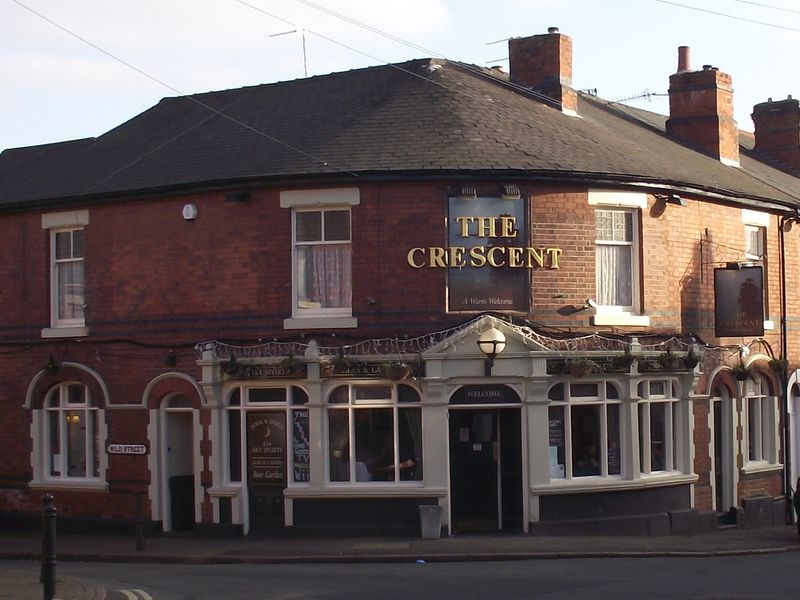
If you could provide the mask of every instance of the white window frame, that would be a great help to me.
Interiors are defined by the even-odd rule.
[[[329,486],[356,486],[361,485],[373,487],[378,485],[393,486],[423,486],[423,479],[405,480],[401,478],[402,466],[400,456],[400,410],[405,409],[416,409],[419,413],[421,428],[422,414],[421,393],[411,385],[418,397],[417,402],[400,402],[399,397],[399,384],[388,382],[384,383],[343,383],[330,390],[332,392],[346,386],[348,399],[347,403],[331,403],[329,393],[325,414],[325,469],[326,475],[325,480]],[[331,480],[331,463],[330,416],[332,412],[347,413],[348,435],[347,443],[350,449],[356,448],[355,415],[356,410],[391,409],[392,413],[394,463],[392,480],[369,481],[362,478],[364,469],[360,467],[354,451],[349,452],[349,480]],[[391,392],[382,398],[359,399],[357,392],[368,388],[388,388]],[[420,460],[424,455],[424,447],[419,448]],[[423,433],[420,428],[420,445],[424,444],[422,438]]]
[[[647,194],[635,192],[621,192],[601,190],[590,190],[588,194],[588,204],[594,207],[594,226],[596,227],[597,211],[623,212],[632,214],[632,241],[624,244],[631,246],[631,275],[632,305],[626,306],[597,304],[594,308],[595,312],[591,320],[591,325],[606,326],[650,326],[650,317],[640,313],[642,292],[641,287],[641,233],[640,218],[642,210],[647,207]],[[595,236],[595,245],[604,245],[604,242]],[[621,243],[608,241],[608,245],[618,245]],[[600,275],[596,263],[596,277]]]
[[[298,211],[315,211],[350,210],[351,233],[349,242],[351,249],[351,265],[353,248],[352,231],[352,212],[351,207],[360,204],[359,188],[333,188],[326,189],[281,191],[280,206],[291,210],[292,242],[291,256],[292,264],[292,317],[284,320],[284,329],[333,329],[358,327],[357,319],[352,316],[352,298],[350,307],[329,309],[299,308],[298,303],[297,249],[295,216]]]
[[[104,490],[107,486],[105,479],[107,460],[105,449],[105,442],[107,434],[104,410],[100,408],[92,397],[90,389],[84,384],[74,381],[64,381],[51,388],[45,397],[42,408],[33,411],[32,435],[34,440],[32,459],[34,478],[30,485],[33,489],[50,488]],[[67,474],[66,451],[69,445],[67,419],[76,416],[88,425],[83,443],[86,463],[86,471],[81,477]],[[58,420],[58,429],[60,454],[55,454],[51,444],[52,415]],[[82,391],[82,402],[69,402],[69,389],[74,386],[79,386]],[[50,471],[54,460],[58,462],[59,473],[55,474]]]
[[[776,397],[769,395],[770,388],[768,383],[763,375],[759,374],[743,382],[742,399],[742,418],[746,425],[744,449],[745,453],[745,463],[742,471],[750,472],[783,468],[778,459],[778,403]],[[754,451],[751,452],[751,435],[753,439]]]
[[[243,488],[248,485],[247,422],[247,412],[271,411],[285,411],[286,421],[286,487],[309,487],[309,482],[295,481],[293,465],[294,449],[294,439],[293,418],[295,412],[309,412],[308,404],[295,399],[293,388],[298,388],[307,395],[307,391],[298,385],[243,385],[232,387],[226,394],[224,432],[225,445],[224,478],[226,487]],[[234,479],[230,469],[232,442],[230,434],[230,421],[237,418],[239,425],[239,445],[238,449],[240,473],[238,479]],[[286,393],[284,401],[268,402],[250,401],[251,391],[265,389],[282,390]],[[238,391],[240,403],[232,405],[231,400]]]
[[[83,337],[89,334],[86,326],[85,315],[81,318],[63,319],[59,317],[59,290],[58,265],[64,262],[82,261],[84,265],[84,271],[83,282],[85,303],[86,285],[86,259],[85,246],[82,257],[60,260],[56,260],[56,238],[57,234],[84,230],[89,223],[89,212],[85,210],[57,213],[42,214],[42,228],[48,232],[50,238],[49,242],[50,302],[50,327],[44,328],[41,332],[42,338],[75,337]]]
[[[563,407],[564,431],[563,429],[564,453],[563,477],[554,474],[552,463],[550,478],[551,482],[570,481],[615,480],[622,480],[625,476],[625,453],[623,433],[623,406],[620,398],[608,398],[608,386],[612,385],[620,396],[618,387],[613,382],[597,381],[564,382],[556,385],[563,385],[564,400],[551,400],[548,406],[548,416],[552,407]],[[600,417],[600,475],[574,475],[572,427],[572,407],[597,406]],[[609,474],[608,429],[608,408],[611,404],[618,406],[619,414],[618,420],[620,429],[617,433],[619,441],[619,451],[620,473]],[[597,396],[572,395],[572,387],[584,384],[597,385]]]
[[[681,401],[675,392],[676,383],[672,380],[648,379],[639,382],[639,395],[640,399],[637,404],[639,421],[640,453],[638,465],[643,476],[678,472],[682,472],[680,452],[681,446],[679,437],[681,429],[677,412],[681,406]],[[651,410],[654,405],[664,406],[664,469],[658,470],[653,470],[651,419]],[[654,391],[652,386],[662,386],[662,392]]]
[[[742,210],[742,221],[744,225],[744,255],[747,263],[756,266],[762,266],[763,278],[764,309],[765,315],[764,330],[775,330],[774,321],[768,318],[769,302],[768,293],[768,275],[767,271],[769,262],[767,251],[769,228],[771,218],[770,214],[749,210]],[[754,232],[758,235],[761,246],[760,252],[752,252],[753,248],[751,244]]]

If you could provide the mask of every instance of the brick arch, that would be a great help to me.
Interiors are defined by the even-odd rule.
[[[712,396],[715,389],[722,386],[727,388],[731,397],[738,397],[738,380],[734,377],[733,372],[729,366],[719,366],[712,372],[708,378],[708,386],[707,393]],[[768,395],[773,396],[779,396],[781,392],[781,385],[775,373],[773,373],[766,363],[766,358],[760,356],[747,362],[747,366],[752,368],[754,375],[762,376],[767,381],[768,389]]]
[[[25,408],[41,409],[46,395],[56,385],[66,382],[75,382],[85,385],[90,391],[99,408],[107,408],[110,404],[109,392],[106,383],[100,374],[93,369],[80,363],[66,361],[60,364],[57,373],[49,373],[43,369],[38,372],[29,383],[24,404]]]
[[[185,374],[177,372],[162,373],[150,381],[145,388],[142,398],[142,405],[150,409],[155,409],[159,408],[164,398],[169,395],[182,394],[186,397],[195,409],[201,408],[207,403],[202,390],[196,380]]]

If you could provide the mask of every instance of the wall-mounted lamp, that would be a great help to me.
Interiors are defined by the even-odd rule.
[[[794,223],[800,222],[800,207],[796,207],[794,210],[794,215],[790,216],[786,216],[782,217],[782,230],[786,233],[791,231]]]
[[[475,186],[471,184],[462,184],[460,192],[460,199],[465,200],[473,200],[477,198],[477,194]]]
[[[492,327],[482,333],[477,342],[479,349],[486,355],[485,368],[485,376],[491,376],[495,357],[504,351],[507,343],[506,338],[502,331]]]
[[[674,205],[683,207],[688,206],[688,201],[684,198],[677,194],[673,193],[669,194],[656,194],[655,196],[658,201],[662,202],[664,207],[668,204],[672,204]]]
[[[513,184],[503,184],[503,190],[501,196],[503,200],[518,200],[521,198],[521,194],[520,190],[518,186]]]
[[[683,198],[677,194],[668,194],[665,199],[666,203],[671,204],[677,205],[683,207],[687,206],[688,204],[687,200]]]

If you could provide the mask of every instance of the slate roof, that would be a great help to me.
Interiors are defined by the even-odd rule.
[[[777,207],[800,206],[800,181],[742,154],[742,168],[733,168],[665,137],[662,117],[581,94],[578,107],[580,118],[570,117],[480,68],[444,60],[422,59],[394,65],[386,65],[285,82],[166,99],[100,137],[3,151],[0,155],[0,206],[7,208],[161,193],[199,187],[322,177],[352,183],[377,177],[484,176],[585,181],[595,184],[622,183],[668,187]]]

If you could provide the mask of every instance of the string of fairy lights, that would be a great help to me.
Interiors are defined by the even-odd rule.
[[[195,353],[198,360],[210,356],[216,359],[270,360],[293,356],[298,358],[309,357],[324,360],[338,356],[345,356],[367,360],[378,358],[410,359],[438,346],[444,352],[451,348],[461,333],[480,327],[486,316],[481,315],[465,323],[420,336],[404,338],[394,337],[373,338],[342,345],[319,345],[315,342],[279,341],[264,342],[253,345],[236,345],[215,340],[198,343],[195,347]],[[602,354],[634,352],[645,354],[660,354],[670,352],[687,352],[694,346],[702,349],[705,364],[726,364],[733,357],[742,357],[754,352],[774,359],[770,345],[759,337],[743,345],[717,346],[700,342],[691,335],[684,337],[671,336],[656,340],[651,339],[643,341],[637,336],[612,336],[595,333],[565,337],[558,337],[541,332],[530,326],[511,322],[503,323],[539,350],[552,353],[557,357],[567,358],[586,353]]]

